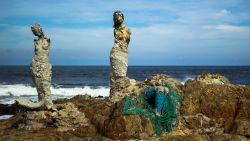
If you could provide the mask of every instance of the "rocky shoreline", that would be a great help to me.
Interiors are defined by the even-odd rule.
[[[9,114],[14,114],[14,116],[6,120],[0,120],[0,140],[6,140],[10,141],[19,140],[108,140],[126,140],[130,139],[149,140],[176,140],[181,141],[192,140],[215,140],[224,141],[229,140],[233,141],[238,140],[250,140],[250,86],[235,85],[231,84],[229,80],[223,76],[215,74],[205,74],[197,76],[195,80],[188,80],[184,85],[165,75],[153,75],[142,82],[127,78],[122,78],[117,81],[114,91],[115,95],[111,98],[98,99],[85,95],[79,95],[69,99],[61,99],[53,101],[58,111],[25,111],[25,109],[21,109],[15,105],[0,105],[0,115]],[[170,83],[174,89],[182,98],[182,103],[179,108],[179,115],[178,119],[174,124],[172,133],[166,133],[161,136],[155,135],[153,124],[145,117],[137,115],[122,115],[122,111],[125,95],[136,97],[152,82],[163,81]]]

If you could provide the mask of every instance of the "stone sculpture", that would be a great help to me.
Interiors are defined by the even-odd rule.
[[[110,55],[110,66],[111,64],[110,73],[110,88],[111,86],[110,93],[111,97],[113,95],[112,91],[115,86],[115,81],[120,78],[122,77],[126,77],[127,76],[128,58],[128,44],[129,46],[131,32],[130,29],[125,27],[124,22],[124,16],[122,12],[120,11],[115,11],[113,15],[114,26],[114,36],[115,40],[114,41],[114,45],[111,50]]]
[[[50,91],[52,72],[52,67],[50,63],[49,62],[50,40],[49,38],[45,37],[44,32],[43,34],[42,28],[40,24],[34,24],[30,27],[34,35],[38,37],[37,39],[34,39],[35,50],[35,54],[32,60],[30,67],[31,74],[32,78],[37,90],[38,94],[38,101],[39,102],[35,103],[27,99],[20,97],[16,100],[18,104],[27,108],[31,109],[35,109],[40,108],[49,110],[51,109],[55,110],[51,98],[51,91]]]

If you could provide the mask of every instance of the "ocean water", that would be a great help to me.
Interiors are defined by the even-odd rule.
[[[109,66],[54,66],[52,72],[53,70],[52,85],[51,89],[52,95],[52,99],[65,98],[70,98],[76,95],[81,94],[87,94],[95,97],[100,96],[109,96]],[[183,83],[189,79],[194,79],[198,75],[204,73],[215,73],[223,75],[227,77],[233,84],[250,85],[250,66],[184,66],[131,66],[128,70],[128,76],[135,79],[140,81],[144,80],[149,76],[153,74],[165,74],[169,75],[173,78]],[[34,87],[28,66],[0,66],[0,104],[10,104],[14,103],[17,96],[23,96],[28,98],[32,100],[37,100],[37,93]]]

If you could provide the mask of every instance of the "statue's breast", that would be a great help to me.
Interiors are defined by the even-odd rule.
[[[35,42],[35,46],[37,50],[49,50],[50,46],[50,44],[47,39],[39,39],[41,40],[36,40]]]
[[[128,37],[129,39],[129,34],[128,33],[125,29],[123,30],[116,30],[115,33],[115,38],[122,41],[126,41],[127,39]]]
[[[44,58],[48,58],[50,46],[50,44],[47,39],[38,39],[40,40],[36,40],[35,43],[35,57],[38,58],[42,59],[42,58],[46,59]]]

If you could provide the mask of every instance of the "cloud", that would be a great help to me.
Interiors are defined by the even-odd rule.
[[[238,38],[250,38],[249,36],[245,37],[247,36],[245,35],[250,35],[250,27],[248,26],[244,26],[228,25],[205,25],[207,26],[202,26],[203,29],[212,30],[210,29],[215,30],[226,32],[230,32],[232,33],[232,37]],[[229,33],[225,34],[226,35]]]
[[[244,32],[249,32],[250,31],[250,27],[237,26],[229,25],[219,25],[214,28],[224,31],[229,31]]]
[[[228,61],[234,53],[241,57],[247,58],[244,52],[249,52],[250,26],[249,10],[243,0],[235,0],[219,1],[213,0],[196,2],[192,0],[181,2],[177,0],[165,1],[147,1],[143,0],[133,1],[118,1],[114,0],[106,1],[91,1],[81,0],[71,1],[67,0],[57,1],[22,1],[15,0],[11,1],[2,1],[0,8],[0,27],[0,51],[13,50],[16,58],[21,59],[23,55],[27,59],[22,62],[27,64],[32,56],[34,47],[33,42],[34,37],[31,32],[29,27],[34,21],[39,22],[43,25],[45,34],[51,39],[51,61],[56,64],[75,64],[109,64],[109,52],[113,44],[112,14],[116,10],[120,10],[124,13],[126,25],[132,29],[131,41],[129,48],[130,64],[150,63],[152,64],[156,63],[161,64],[178,63],[182,60],[189,63],[198,59],[194,57],[202,58],[204,55],[208,61],[213,56],[218,59],[223,54]],[[179,61],[174,60],[179,57]],[[4,59],[2,58],[0,65]]]
[[[226,9],[223,9],[218,12],[214,14],[219,17],[223,17],[228,16],[231,12]]]

